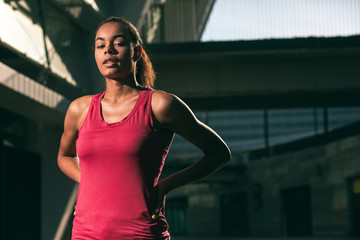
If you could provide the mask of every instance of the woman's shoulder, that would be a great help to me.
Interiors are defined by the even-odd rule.
[[[160,122],[164,121],[165,122],[169,121],[176,116],[185,112],[191,111],[187,105],[178,97],[174,94],[159,90],[155,90],[153,93],[151,105],[152,106],[152,110],[155,116]]]
[[[70,103],[68,111],[69,111],[76,114],[76,113],[80,113],[89,108],[92,98],[95,95],[87,95],[80,97],[74,100]]]
[[[153,110],[163,110],[168,108],[172,106],[176,101],[180,101],[180,99],[175,95],[171,93],[166,92],[161,90],[154,90],[154,92],[152,94],[152,102]]]
[[[87,114],[92,98],[95,95],[85,95],[87,96],[83,96],[76,99],[71,102],[67,111],[67,117],[72,123],[76,129],[79,129],[81,125]]]

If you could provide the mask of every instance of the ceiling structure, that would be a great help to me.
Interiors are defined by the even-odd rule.
[[[0,32],[0,61],[25,76],[70,100],[85,94],[97,92],[103,87],[93,59],[91,50],[94,31],[101,20],[111,15],[122,16],[133,22],[141,32],[158,76],[156,87],[177,94],[192,107],[199,110],[286,108],[318,106],[337,106],[360,105],[358,98],[360,91],[359,77],[360,61],[360,37],[325,38],[317,38],[199,43],[200,37],[215,0],[147,0],[131,1],[65,0],[2,0],[0,11],[4,21],[11,21],[15,33],[9,34],[9,28]],[[15,32],[24,33],[28,38],[19,38]]]
[[[182,36],[187,36],[181,41],[199,41],[202,32],[214,0],[180,0],[169,2],[164,0],[112,1],[80,0],[4,0],[0,8],[3,22],[13,22],[13,26],[3,27],[0,31],[0,61],[17,71],[39,82],[71,99],[77,97],[97,88],[87,81],[82,85],[81,78],[85,77],[79,74],[80,69],[73,69],[75,64],[85,69],[88,62],[92,61],[92,55],[91,50],[94,31],[100,22],[108,16],[122,16],[134,23],[144,35],[144,40],[149,43],[164,41],[176,41],[175,33]],[[169,25],[176,26],[186,18],[188,24],[195,27],[191,29],[184,29],[184,23],[178,28]],[[182,10],[175,20],[171,18],[172,12],[177,10],[179,6]],[[192,15],[195,19],[189,20],[187,14],[194,7]],[[72,63],[74,57],[79,61]],[[170,29],[165,35],[164,29]],[[165,16],[170,21],[164,22]],[[82,61],[87,63],[81,65]],[[20,38],[19,35],[26,36]]]
[[[223,42],[162,44],[150,45],[150,50],[155,69],[158,73],[156,87],[175,93],[187,102],[193,109],[202,110],[219,110],[285,108],[332,107],[341,106],[360,106],[360,35],[351,37],[315,38]]]

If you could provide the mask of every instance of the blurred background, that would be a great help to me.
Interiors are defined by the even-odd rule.
[[[343,239],[360,237],[360,0],[106,0],[0,0],[0,196],[1,218],[0,239],[57,239],[70,239],[72,216],[78,187],[59,171],[56,161],[64,116],[70,102],[79,96],[98,93],[104,89],[104,82],[97,70],[92,54],[94,31],[101,20],[111,15],[122,16],[134,23],[141,33],[158,76],[155,87],[178,95],[194,110],[197,117],[218,132],[229,145],[233,154],[232,161],[220,171],[205,179],[174,191],[168,195],[166,214],[172,236],[176,239],[301,238]],[[180,137],[176,135],[164,168],[163,177],[190,165],[202,154]]]

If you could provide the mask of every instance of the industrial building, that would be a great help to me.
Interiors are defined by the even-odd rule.
[[[78,186],[59,171],[56,161],[65,113],[70,102],[79,96],[98,93],[104,89],[104,83],[97,69],[92,53],[94,32],[98,24],[108,16],[122,16],[131,21],[140,30],[157,75],[156,88],[176,94],[194,110],[199,119],[217,131],[231,147],[233,158],[222,170],[205,179],[171,192],[167,199],[166,215],[172,236],[207,237],[338,237],[343,238],[360,236],[360,21],[356,22],[355,32],[343,35],[334,33],[330,36],[304,35],[289,37],[276,36],[271,37],[214,41],[202,41],[202,37],[216,4],[225,0],[124,0],[120,1],[76,0],[0,0],[0,177],[0,239],[70,239],[72,216]],[[194,163],[202,154],[176,136],[165,165],[163,177]],[[332,5],[345,5],[352,11],[338,14],[345,17],[349,14],[360,20],[360,2],[333,0]],[[326,20],[328,1],[316,0],[316,4],[324,11],[316,13]],[[281,0],[273,0],[277,3],[269,11],[286,11]],[[314,14],[309,9],[296,7],[301,15]],[[247,1],[237,1],[233,9],[241,8]]]

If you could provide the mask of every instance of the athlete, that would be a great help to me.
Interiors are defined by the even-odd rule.
[[[71,103],[66,114],[57,160],[59,168],[70,178],[79,183],[79,187],[72,232],[72,240],[104,239],[170,239],[167,223],[163,213],[167,194],[174,189],[206,177],[224,166],[230,159],[230,152],[224,141],[212,130],[197,119],[187,105],[173,94],[153,89],[155,75],[150,61],[143,47],[143,43],[136,28],[124,18],[110,17],[100,24],[95,37],[95,58],[99,71],[105,79],[106,90],[96,95],[80,97]],[[203,157],[189,167],[158,181],[175,132],[180,135],[200,149],[203,153]]]

